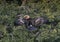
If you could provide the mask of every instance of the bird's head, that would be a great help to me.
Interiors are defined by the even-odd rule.
[[[25,15],[24,18],[25,19],[29,19],[31,17],[29,15]]]

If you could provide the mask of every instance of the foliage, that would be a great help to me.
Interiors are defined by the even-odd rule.
[[[58,22],[60,19],[60,0],[38,0],[36,3],[36,0],[31,0],[27,1],[27,4],[23,6],[19,6],[15,3],[13,3],[9,4],[4,1],[0,0],[0,31],[4,32],[5,37],[0,40],[0,42],[34,42],[34,38],[30,39],[28,36],[28,32],[27,31],[23,31],[19,29],[24,29],[24,26],[19,26],[15,28],[13,25],[13,22],[16,17],[16,16],[18,13],[23,14],[23,16],[26,14],[30,15],[32,18],[38,17],[42,17],[41,16],[45,17],[51,21],[54,21],[55,18]],[[53,28],[55,29],[52,29],[51,25],[47,25],[45,24],[41,26],[40,31],[42,31],[37,38],[39,42],[60,42],[60,22],[54,27]],[[6,27],[7,24],[10,24],[14,31],[13,31],[12,36],[11,38],[8,32],[7,34]],[[32,35],[33,34],[29,35],[32,36]]]

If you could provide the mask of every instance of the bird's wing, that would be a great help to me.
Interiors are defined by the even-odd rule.
[[[35,23],[35,25],[38,25],[43,24],[44,20],[43,18],[39,17],[40,18],[36,18]]]
[[[23,19],[18,19],[20,23],[24,24],[24,23]]]

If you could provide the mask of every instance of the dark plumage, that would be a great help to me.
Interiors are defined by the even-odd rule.
[[[30,26],[29,25],[27,29],[30,31],[36,31],[37,29],[37,28],[31,25]]]
[[[21,19],[16,19],[14,22],[14,26],[22,26],[24,23],[25,22]]]
[[[46,24],[50,25],[50,24],[54,26],[56,26],[57,25],[59,21],[57,21],[55,20],[50,22],[47,18],[42,17],[38,17],[36,18],[31,18],[27,19],[21,18],[17,18],[14,22],[14,26],[19,26],[26,25],[24,26],[28,29],[32,28],[30,26],[31,24],[33,28],[34,27],[38,29],[40,29],[40,26],[44,25],[42,24]]]
[[[24,22],[23,18],[22,18],[20,13],[19,12],[16,16],[16,18],[13,23],[14,23],[14,26],[21,26],[25,23]]]
[[[28,26],[32,25],[32,18],[28,18],[30,19],[25,20],[27,19],[24,19],[24,24],[27,29],[28,27]]]

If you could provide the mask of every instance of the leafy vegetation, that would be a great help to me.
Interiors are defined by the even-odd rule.
[[[24,26],[19,26],[15,28],[13,24],[15,18],[16,18],[16,16],[18,13],[22,14],[24,16],[26,14],[30,15],[32,18],[44,16],[43,17],[47,17],[47,19],[49,19],[50,21],[54,21],[54,18],[56,21],[60,21],[60,0],[27,0],[26,4],[25,5],[22,5],[20,6],[17,4],[17,1],[11,2],[10,4],[8,3],[5,0],[0,0],[0,31],[4,32],[4,37],[0,40],[0,42],[34,42],[34,37],[31,39],[29,38],[29,36],[28,36],[28,31],[24,31],[19,29],[25,29],[25,27]],[[47,25],[45,24],[41,26],[40,31],[43,31],[38,35],[38,37],[36,38],[38,40],[38,42],[60,42],[60,22],[56,26],[53,27],[54,29],[52,29],[51,25]],[[7,26],[7,24],[10,24],[11,28],[13,29],[13,32],[10,34],[6,31],[6,26]],[[30,36],[33,36],[34,34],[32,34]],[[11,35],[11,36],[10,36]]]

